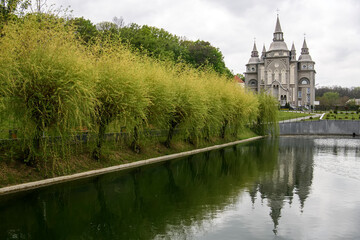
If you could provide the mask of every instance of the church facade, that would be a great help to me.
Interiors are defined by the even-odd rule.
[[[273,42],[271,43],[268,51],[263,47],[262,53],[260,58],[255,42],[249,61],[246,65],[245,80],[245,86],[256,92],[264,91],[274,96],[279,102],[282,107],[288,104],[294,108],[303,108],[310,109],[314,105],[315,97],[315,63],[310,56],[305,37],[301,50],[301,54],[297,60],[296,55],[296,50],[293,42],[290,52],[284,40],[283,34],[278,16],[275,29],[273,36]]]

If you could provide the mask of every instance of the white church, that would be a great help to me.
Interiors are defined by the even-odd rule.
[[[279,102],[282,107],[287,103],[294,108],[310,108],[314,105],[315,97],[315,71],[314,67],[315,63],[309,54],[309,50],[305,38],[301,50],[301,54],[297,60],[296,55],[296,51],[293,43],[290,52],[284,40],[283,35],[278,15],[275,30],[273,36],[273,40],[267,52],[264,44],[260,59],[255,42],[251,53],[251,57],[246,65],[245,80],[245,86],[257,92],[265,91],[273,95]]]

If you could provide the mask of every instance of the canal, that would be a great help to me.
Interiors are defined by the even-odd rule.
[[[0,196],[0,239],[245,239],[360,239],[360,138],[296,137],[281,137],[276,139],[263,139],[219,150],[203,153],[180,159],[124,171],[66,183],[15,194]]]

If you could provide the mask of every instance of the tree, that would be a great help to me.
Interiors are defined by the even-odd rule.
[[[89,20],[85,19],[83,17],[79,18],[71,19],[69,23],[74,25],[75,29],[75,33],[78,39],[81,39],[84,43],[88,43],[93,41],[96,37],[98,34],[98,32],[96,26]]]
[[[210,43],[205,41],[198,40],[194,42],[190,41],[185,41],[181,44],[185,45],[189,52],[186,61],[191,64],[196,68],[209,65],[217,72],[221,74],[225,74],[232,78],[233,75],[229,69],[225,65],[222,54],[218,48],[213,47]]]
[[[3,27],[5,23],[6,24],[8,20],[12,17],[14,17],[16,12],[25,10],[26,9],[30,6],[31,1],[29,0],[1,0],[0,5],[0,31]]]
[[[323,96],[319,98],[321,105],[322,105],[328,108],[332,108],[338,104],[339,98],[339,93],[335,92],[325,92]]]

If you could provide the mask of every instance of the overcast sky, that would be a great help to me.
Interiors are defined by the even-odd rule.
[[[360,0],[259,0],[255,1],[247,0],[113,0],[47,0],[47,4],[53,4],[57,7],[71,7],[73,17],[83,17],[97,23],[104,21],[111,21],[115,17],[123,17],[125,24],[134,23],[162,28],[173,34],[185,37],[190,40],[204,40],[209,42],[223,53],[226,66],[235,73],[243,73],[250,56],[255,37],[259,53],[264,45],[268,49],[272,41],[276,20],[277,9],[279,9],[279,17],[285,40],[289,49],[294,41],[298,58],[300,54],[305,32],[310,54],[316,63],[315,68],[317,72],[316,79],[317,86],[332,86],[336,85],[345,87],[360,86]]]

